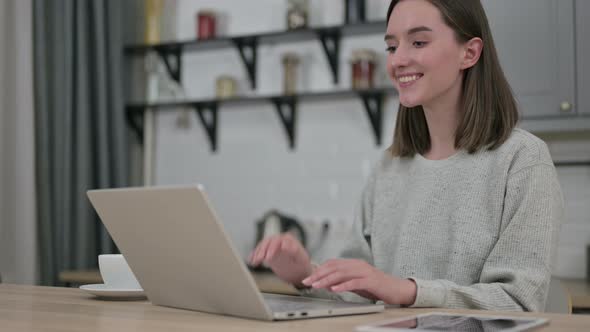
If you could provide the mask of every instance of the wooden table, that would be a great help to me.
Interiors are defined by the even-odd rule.
[[[574,311],[579,310],[584,312],[590,309],[590,281],[583,279],[560,279],[562,283],[568,290]],[[253,275],[258,286],[261,291],[271,293],[277,293],[298,295],[297,291],[290,285],[279,280],[271,274],[267,273],[254,273]],[[102,279],[98,270],[79,270],[77,271],[62,271],[59,275],[59,280],[68,285],[76,285],[102,283]]]
[[[278,331],[352,331],[356,325],[410,315],[430,312],[434,309],[405,309],[393,308],[381,313],[364,315],[301,320],[284,322],[266,322],[176,309],[151,305],[148,301],[111,301],[99,300],[75,288],[64,288],[0,284],[0,331],[168,331]],[[587,330],[590,325],[590,316],[529,313],[509,313],[520,316],[539,316],[549,318],[551,323],[539,331],[576,331]],[[439,310],[435,311],[493,314],[499,313],[468,310]]]
[[[253,276],[258,287],[262,292],[295,295],[299,295],[296,289],[291,285],[280,280],[271,273],[253,273]],[[95,284],[104,283],[98,270],[73,270],[71,271],[62,271],[58,277],[59,281],[65,283],[65,284],[74,286],[86,284]]]

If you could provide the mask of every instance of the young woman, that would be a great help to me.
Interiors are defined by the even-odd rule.
[[[551,274],[551,264],[563,212],[563,201],[555,169],[546,145],[536,137],[515,127],[518,118],[516,102],[500,66],[487,19],[480,1],[410,0],[395,0],[390,3],[385,40],[388,52],[387,67],[390,78],[398,91],[400,104],[393,143],[378,163],[367,182],[353,227],[353,232],[340,259],[330,260],[318,266],[312,264],[304,248],[289,234],[263,240],[250,255],[251,265],[267,264],[280,278],[295,285],[311,295],[337,297],[347,300],[365,299],[416,307],[472,308],[498,310],[543,311]]]

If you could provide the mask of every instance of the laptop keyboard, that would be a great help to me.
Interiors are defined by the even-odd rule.
[[[287,312],[304,310],[324,309],[338,307],[339,305],[346,306],[350,305],[343,304],[337,303],[339,302],[325,301],[306,297],[288,296],[282,296],[263,294],[264,299],[265,301],[273,312]]]

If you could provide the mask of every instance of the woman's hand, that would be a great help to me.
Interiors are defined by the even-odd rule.
[[[263,263],[267,265],[280,279],[297,286],[302,286],[301,281],[313,272],[313,268],[308,253],[299,241],[288,232],[278,235],[263,239],[252,252],[249,257],[249,264],[252,266],[257,266]]]
[[[414,303],[417,289],[415,284],[412,280],[406,279],[401,279],[387,274],[377,269],[364,261],[355,259],[332,259],[318,267],[314,271],[310,276],[301,282],[305,285],[314,288],[324,288],[334,292],[342,292],[349,291],[372,300],[380,300],[390,304],[410,305]]]

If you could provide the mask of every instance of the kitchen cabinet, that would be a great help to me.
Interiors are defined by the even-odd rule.
[[[519,102],[522,119],[541,119],[549,121],[553,118],[557,119],[571,117],[577,115],[575,61],[575,21],[574,0],[483,0],[482,2],[486,10],[502,66]],[[578,6],[583,7],[589,12],[590,5],[589,1],[578,1]]]
[[[576,59],[577,69],[576,67],[577,87],[577,111],[582,114],[590,115],[590,20],[586,19],[590,12],[590,1],[586,0],[578,0],[575,2],[576,24],[576,48],[577,54]]]

